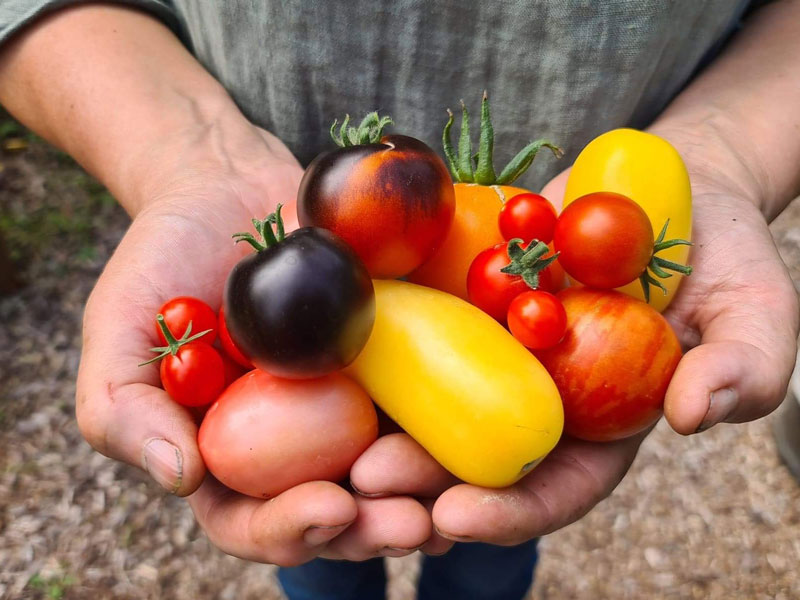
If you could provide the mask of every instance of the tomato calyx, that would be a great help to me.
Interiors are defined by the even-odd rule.
[[[268,248],[276,245],[285,240],[285,233],[284,224],[280,213],[283,205],[279,203],[276,207],[275,212],[271,213],[263,220],[251,219],[253,225],[261,239],[261,242],[248,232],[240,232],[232,235],[237,243],[244,241],[248,243],[258,252],[262,252]],[[273,224],[276,228],[273,232]]]
[[[373,111],[365,116],[358,127],[348,127],[351,115],[347,114],[340,127],[338,134],[336,132],[336,128],[338,124],[338,119],[335,119],[330,129],[330,134],[333,140],[339,147],[343,148],[360,145],[379,143],[382,137],[382,132],[385,127],[394,123],[390,116],[386,116],[380,117],[377,111]]]
[[[167,341],[167,346],[157,347],[150,348],[150,351],[158,353],[156,357],[139,364],[140,367],[157,361],[169,355],[175,356],[181,347],[194,341],[212,331],[212,329],[208,329],[199,333],[191,335],[192,329],[192,322],[190,321],[184,333],[180,339],[175,338],[174,334],[169,329],[162,314],[158,314],[156,318],[157,322]]]
[[[668,273],[667,270],[679,273],[685,276],[689,276],[693,270],[691,266],[673,262],[658,256],[657,253],[668,248],[678,245],[685,245],[692,246],[691,242],[681,239],[664,240],[669,223],[668,218],[654,243],[653,255],[650,262],[645,270],[639,278],[642,288],[645,302],[649,303],[650,295],[650,285],[654,285],[661,289],[666,296],[668,291],[664,285],[657,278],[665,279],[671,277],[674,273]]]
[[[452,144],[450,133],[455,118],[451,110],[447,110],[449,117],[443,132],[443,146],[454,180],[459,183],[476,183],[482,185],[509,185],[525,172],[532,163],[539,150],[543,147],[549,148],[557,159],[563,156],[563,151],[553,143],[545,139],[536,140],[524,147],[506,166],[498,176],[494,170],[493,159],[494,134],[489,110],[488,93],[484,91],[481,107],[479,151],[473,155],[470,135],[469,118],[465,103],[461,100],[462,121],[457,153]]]
[[[541,258],[551,250],[545,243],[534,239],[523,250],[522,246],[523,240],[519,238],[514,238],[508,242],[507,251],[510,260],[509,264],[501,269],[502,273],[520,276],[531,289],[536,290],[539,286],[539,273],[552,264],[557,258],[559,253],[554,253],[551,257]]]

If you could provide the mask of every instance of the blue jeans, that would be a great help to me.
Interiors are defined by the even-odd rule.
[[[424,558],[418,588],[418,600],[445,600],[451,598],[462,600],[522,600],[531,585],[537,558],[536,539],[518,546],[505,547],[476,543],[458,543],[444,556]],[[352,562],[317,559],[298,567],[279,569],[278,578],[289,600],[385,600],[386,577],[382,557],[363,562]]]

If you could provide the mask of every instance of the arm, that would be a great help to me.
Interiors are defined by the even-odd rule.
[[[231,233],[247,227],[250,218],[270,213],[277,202],[294,199],[302,170],[290,153],[275,137],[249,123],[217,82],[190,56],[166,27],[138,11],[112,6],[88,5],[60,11],[28,28],[0,51],[0,100],[23,122],[73,155],[105,183],[134,218],[130,228],[109,261],[87,303],[84,320],[84,344],[78,376],[76,407],[79,427],[89,443],[102,453],[146,470],[166,490],[188,498],[198,520],[211,540],[224,551],[247,559],[288,565],[301,563],[318,555],[359,560],[386,553],[409,553],[429,539],[432,527],[428,510],[412,498],[365,499],[329,482],[313,482],[297,486],[269,501],[240,496],[207,476],[196,443],[197,425],[185,409],[170,400],[159,385],[158,366],[137,367],[153,344],[153,317],[163,302],[176,295],[193,295],[217,309],[228,272],[245,250],[232,244]]]

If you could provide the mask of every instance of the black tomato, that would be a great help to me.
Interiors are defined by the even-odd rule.
[[[341,369],[354,360],[366,343],[374,323],[375,306],[373,285],[365,266],[343,241],[327,230],[314,227],[305,227],[284,236],[279,205],[277,210],[263,221],[253,221],[264,242],[260,242],[250,234],[236,234],[237,241],[248,241],[258,251],[238,262],[229,275],[224,292],[224,309],[227,328],[234,342],[252,361],[255,366],[275,376],[291,378],[313,378]]]

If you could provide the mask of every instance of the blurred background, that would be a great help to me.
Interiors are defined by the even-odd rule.
[[[81,438],[74,417],[74,386],[80,356],[82,308],[92,286],[130,221],[108,192],[67,156],[55,150],[0,112],[0,237],[5,243],[0,249],[0,598],[63,599],[171,599],[271,600],[281,598],[272,567],[250,564],[224,555],[208,543],[183,499],[167,496],[140,471],[97,455]],[[800,486],[778,457],[771,429],[779,414],[747,425],[721,425],[704,434],[683,439],[663,424],[646,440],[631,471],[615,492],[581,521],[545,538],[531,599],[662,598],[800,598]],[[800,286],[800,198],[772,226],[773,235],[796,283]],[[411,600],[420,557],[388,559],[391,600]]]

